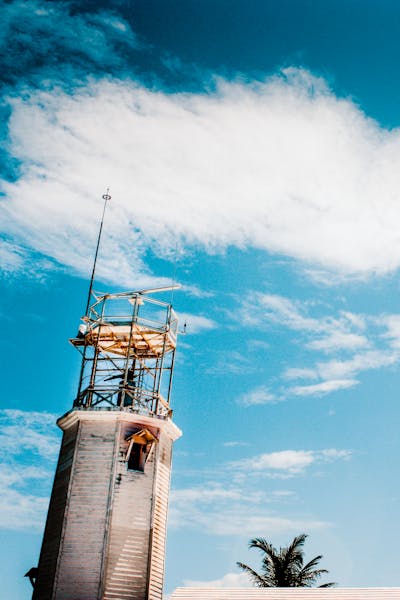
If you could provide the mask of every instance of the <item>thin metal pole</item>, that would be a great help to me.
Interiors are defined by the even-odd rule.
[[[159,358],[159,368],[156,372],[156,378],[154,386],[156,389],[156,399],[155,414],[158,414],[159,401],[161,381],[163,371],[165,355],[167,337],[170,329],[171,315],[171,304],[167,308],[167,313],[165,326],[165,330],[163,340],[163,344],[161,356]]]
[[[135,300],[130,328],[130,332],[127,351],[127,354],[125,362],[124,373],[123,378],[121,384],[121,391],[120,406],[124,406],[124,403],[126,395],[127,379],[129,367],[130,352],[131,350],[133,334],[133,327],[137,320],[138,306],[138,298],[136,295]]]
[[[172,352],[171,362],[170,369],[170,376],[168,388],[167,397],[167,403],[170,404],[170,399],[172,386],[173,372],[174,371],[175,355],[176,350],[175,348]]]
[[[91,277],[86,308],[85,315],[88,316],[88,314],[93,286],[96,266],[98,254],[102,232],[107,202],[111,199],[109,192],[109,188],[107,188],[106,194],[103,195],[104,203],[101,221],[98,235],[96,248],[94,260]]]

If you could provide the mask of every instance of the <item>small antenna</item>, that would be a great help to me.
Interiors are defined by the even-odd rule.
[[[88,316],[90,302],[93,286],[95,273],[98,254],[102,232],[107,202],[111,199],[109,192],[109,188],[107,188],[106,193],[101,197],[104,199],[104,203],[101,221],[98,235],[96,248],[94,260],[91,277],[86,308],[85,315]]]

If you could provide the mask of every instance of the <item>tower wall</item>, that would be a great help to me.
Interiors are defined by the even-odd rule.
[[[42,548],[33,600],[160,600],[162,596],[166,524],[172,443],[181,434],[171,421],[119,411],[72,411],[58,421],[64,431]],[[159,439],[153,444],[143,472],[127,470],[126,455],[128,444],[127,438],[134,430],[146,427]]]
[[[128,444],[125,440],[129,436],[133,423],[121,423],[120,446],[116,472],[116,480],[110,529],[105,585],[104,600],[140,598],[158,599],[162,597],[165,543],[172,441],[162,430],[158,442],[154,446],[146,463],[145,472],[127,471],[124,459]]]

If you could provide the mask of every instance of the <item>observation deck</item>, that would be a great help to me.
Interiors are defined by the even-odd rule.
[[[143,414],[166,416],[171,414],[169,403],[177,337],[178,320],[171,304],[152,297],[153,293],[171,288],[161,289],[110,294],[99,294],[92,292],[94,302],[89,306],[88,314],[83,317],[77,336],[69,340],[82,354],[82,367],[78,395],[73,406],[84,408],[94,408],[111,407],[138,411]]]

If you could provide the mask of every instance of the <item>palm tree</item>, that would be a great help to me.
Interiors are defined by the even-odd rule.
[[[263,554],[261,574],[257,572],[247,565],[237,561],[237,564],[241,569],[249,575],[254,584],[258,587],[313,587],[316,581],[323,574],[328,573],[327,569],[317,569],[315,568],[322,558],[322,554],[317,556],[304,565],[303,545],[308,535],[302,534],[293,539],[289,546],[277,549],[269,543],[263,538],[255,538],[249,541],[249,548],[255,548],[261,550]],[[327,588],[336,585],[332,582],[316,586],[322,588]]]

